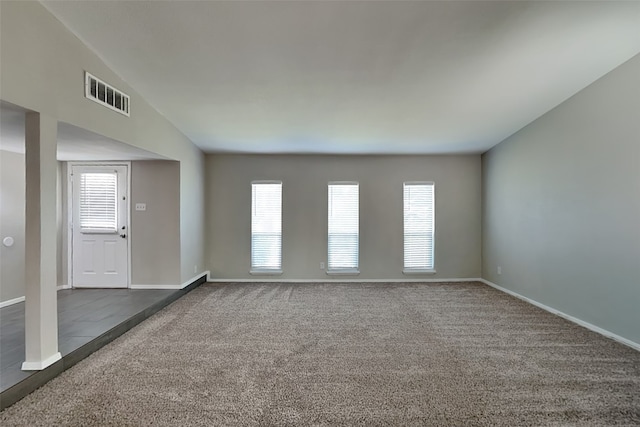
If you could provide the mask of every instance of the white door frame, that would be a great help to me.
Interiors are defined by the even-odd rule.
[[[67,200],[67,276],[68,288],[73,288],[73,196],[74,194],[72,174],[74,166],[127,166],[127,180],[126,184],[127,192],[126,204],[127,218],[126,223],[127,239],[127,289],[131,287],[131,280],[132,276],[131,271],[131,219],[131,161],[111,161],[107,162],[101,161],[69,161],[67,164],[67,192],[66,196]]]

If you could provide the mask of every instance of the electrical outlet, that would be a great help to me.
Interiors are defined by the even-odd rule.
[[[500,275],[502,274],[502,271],[501,266],[497,266],[497,274]]]
[[[320,269],[323,270],[325,269],[325,264],[324,262],[320,262]]]
[[[197,269],[198,268],[197,265],[194,265],[194,273],[197,273],[198,272]]]

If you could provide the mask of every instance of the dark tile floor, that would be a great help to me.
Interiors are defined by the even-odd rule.
[[[180,291],[168,290],[91,289],[74,289],[58,291],[58,318],[59,350],[63,357],[137,314],[173,294]],[[4,391],[35,373],[22,371],[21,366],[24,359],[25,348],[24,325],[24,303],[19,303],[0,309],[0,391]]]

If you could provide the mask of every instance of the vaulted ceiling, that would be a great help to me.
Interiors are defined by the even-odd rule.
[[[44,1],[44,5],[154,107],[206,152],[307,153],[482,153],[640,52],[640,2],[434,1],[236,1]]]

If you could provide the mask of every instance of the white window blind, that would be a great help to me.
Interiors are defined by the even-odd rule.
[[[404,183],[404,270],[409,271],[434,270],[434,183]]]
[[[328,271],[334,271],[357,272],[358,266],[359,244],[359,183],[330,183],[328,187]]]
[[[282,247],[282,182],[253,182],[252,187],[251,259],[251,271],[281,272],[282,265],[281,261]]]
[[[118,219],[117,214],[118,210],[117,197],[117,174],[114,172],[99,172],[95,173],[82,173],[80,179],[80,204],[79,202],[80,213],[79,217],[80,223],[80,227],[82,231],[102,232],[116,232]]]

